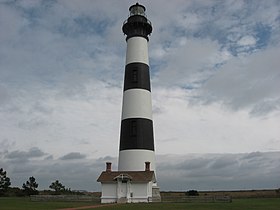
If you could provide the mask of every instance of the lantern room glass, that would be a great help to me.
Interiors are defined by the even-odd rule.
[[[145,14],[145,8],[143,6],[139,5],[135,5],[131,7],[130,12],[130,16],[137,15],[147,16]]]

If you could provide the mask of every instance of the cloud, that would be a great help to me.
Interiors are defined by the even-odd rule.
[[[219,47],[216,43],[209,40],[193,39],[189,40],[182,40],[182,44],[174,49],[170,49],[166,56],[169,62],[155,75],[155,84],[159,83],[169,85],[178,85],[184,87],[190,85],[195,86],[195,83],[200,82],[209,76],[207,72],[213,68],[217,61],[216,58],[219,53]],[[165,60],[165,58],[162,59]]]
[[[55,158],[51,155],[45,154],[44,156],[40,156],[35,150],[36,149],[31,149],[31,154],[27,155],[27,152],[19,150],[19,151],[9,153],[9,155],[4,154],[0,160],[0,165],[7,171],[7,175],[11,178],[12,186],[16,186],[21,187],[24,182],[31,176],[34,176],[39,184],[39,189],[48,189],[48,188],[52,181],[59,180],[67,187],[78,190],[83,189],[91,191],[100,191],[100,187],[96,180],[99,175],[105,168],[105,160],[113,162],[114,167],[116,167],[116,158],[109,157],[105,157],[98,160],[96,159],[87,159],[86,156],[78,152],[73,152],[66,155],[60,158]],[[10,158],[23,158],[24,157],[25,161],[14,161]],[[26,156],[31,157],[33,161],[26,161]],[[35,156],[45,157],[44,159],[40,158],[33,158]],[[79,164],[76,162],[79,161]]]
[[[18,150],[10,152],[5,155],[5,158],[13,160],[14,159],[22,160],[21,159],[27,160],[31,158],[37,158],[42,157],[46,155],[47,154],[43,152],[43,151],[36,147],[32,147],[34,148],[30,148],[29,151],[20,151]]]
[[[238,164],[238,161],[234,160],[231,156],[226,156],[224,157],[220,157],[216,159],[215,160],[211,165],[210,167],[214,170],[221,169],[229,167],[233,167],[236,164]]]
[[[199,2],[189,2],[183,6],[177,9],[170,7],[176,15],[171,16],[163,23],[156,18],[155,21],[159,28],[155,29],[158,34],[154,42],[151,36],[151,53],[153,77],[153,82],[154,86],[159,87],[178,86],[184,90],[191,92],[190,101],[218,103],[222,102],[223,106],[231,108],[235,111],[241,109],[248,111],[252,116],[258,117],[266,115],[279,110],[279,95],[276,90],[278,90],[279,78],[277,70],[278,62],[277,56],[279,53],[279,19],[275,10],[280,4],[273,2],[267,3],[259,2],[253,5],[244,1],[235,2],[231,1],[222,4],[214,1],[209,3]],[[266,8],[267,10],[259,9]]]
[[[278,91],[280,87],[278,82],[279,76],[278,66],[280,65],[279,60],[277,56],[280,52],[279,46],[274,48],[270,48],[260,52],[256,53],[245,58],[235,58],[225,64],[220,68],[219,73],[217,72],[205,82],[201,89],[201,99],[207,102],[220,101],[228,106],[232,107],[234,109],[239,109],[252,107],[251,110],[251,114],[256,115],[262,115],[274,111],[279,111],[279,100],[280,96]]]
[[[8,103],[9,101],[10,103],[11,97],[9,91],[7,88],[4,87],[6,86],[0,85],[0,100],[1,98],[0,103],[0,107],[1,107]]]
[[[240,189],[253,189],[255,185],[258,188],[277,188],[279,184],[278,180],[279,176],[280,166],[278,162],[280,157],[280,152],[268,153],[254,152],[256,153],[234,154],[190,154],[182,156],[166,156],[164,155],[157,158],[157,171],[159,183],[162,189],[181,190],[191,189],[206,190],[212,189],[213,190]]]
[[[193,153],[219,153],[223,152],[228,153],[241,153],[256,151],[278,151],[279,144],[279,138],[275,137],[279,135],[278,122],[279,115],[272,113],[266,117],[252,117],[248,115],[246,108],[235,110],[226,106],[221,103],[216,103],[212,102],[207,104],[203,104],[199,101],[204,99],[193,97],[189,90],[185,90],[180,88],[163,88],[157,89],[153,88],[153,93],[155,96],[153,102],[158,111],[154,116],[154,123],[156,147],[157,154],[165,154],[174,153],[178,154]],[[194,102],[185,102],[189,100]],[[265,131],[270,130],[270,132]]]
[[[5,139],[5,138],[1,141],[0,142],[0,148],[4,148],[3,149],[6,153],[7,151],[15,146],[15,142],[13,141],[8,140],[10,139]]]
[[[87,156],[85,155],[84,155],[78,152],[73,152],[69,153],[65,155],[60,158],[62,160],[72,160],[79,159],[83,159]]]
[[[280,152],[254,152],[252,153],[228,154],[194,154],[176,155],[172,154],[168,155],[157,155],[157,179],[161,190],[187,190],[191,189],[204,190],[221,190],[244,189],[274,189],[279,188],[280,161]],[[31,161],[9,163],[5,161],[10,159],[6,156],[0,160],[0,164],[6,171],[12,182],[12,186],[19,186],[31,176],[35,177],[39,184],[40,189],[47,189],[51,182],[55,180],[59,180],[67,187],[73,189],[82,189],[90,191],[100,191],[101,187],[95,180],[105,168],[105,162],[109,161],[113,163],[113,170],[117,170],[117,158],[115,157],[86,158],[79,153],[73,153],[66,154],[64,157],[68,155],[67,161],[61,158],[49,158],[41,159],[36,158]],[[18,153],[24,153],[24,151],[18,151]],[[79,159],[79,165],[75,160]]]
[[[252,36],[246,36],[242,37],[242,38],[238,40],[237,44],[242,45],[255,45],[256,43],[256,39]]]

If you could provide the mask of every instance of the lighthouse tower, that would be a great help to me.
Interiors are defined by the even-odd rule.
[[[147,19],[144,6],[137,3],[129,8],[130,14],[128,18],[124,23],[122,29],[126,37],[127,46],[126,59],[123,94],[123,100],[121,124],[119,153],[118,170],[113,172],[110,161],[106,163],[106,170],[102,172],[97,181],[100,182],[102,187],[101,202],[106,203],[116,202],[120,203],[141,202],[157,202],[161,200],[160,193],[155,174],[155,161],[154,142],[152,114],[151,91],[149,68],[148,47],[149,36],[152,31],[152,27],[151,22]]]
[[[142,171],[145,166],[145,162],[150,162],[150,169],[155,172],[155,160],[154,143],[151,96],[151,90],[149,69],[148,46],[149,36],[152,31],[152,27],[151,22],[147,19],[144,6],[137,3],[129,8],[130,14],[128,18],[124,23],[122,29],[126,37],[127,46],[126,57],[126,61],[124,81],[122,114],[120,137],[118,171]]]

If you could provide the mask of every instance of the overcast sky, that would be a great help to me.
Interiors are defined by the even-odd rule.
[[[238,0],[216,1],[205,0],[150,1],[139,1],[146,6],[148,18],[152,21],[153,29],[149,44],[150,67],[152,84],[153,116],[157,161],[157,179],[162,190],[186,190],[191,189],[208,190],[280,188],[280,1],[263,0],[245,1]],[[121,28],[124,20],[128,17],[128,8],[137,1],[89,0],[30,0],[16,1],[0,0],[0,166],[6,170],[14,186],[21,186],[30,176],[34,176],[39,184],[39,189],[47,189],[51,182],[58,179],[67,187],[92,191],[100,191],[100,185],[96,180],[101,171],[105,169],[105,161],[113,161],[113,169],[117,169],[117,164],[126,44]]]

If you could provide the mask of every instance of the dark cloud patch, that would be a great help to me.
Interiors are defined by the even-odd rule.
[[[223,168],[232,167],[234,165],[238,164],[238,161],[234,158],[230,156],[226,156],[224,157],[218,157],[217,159],[213,160],[211,165],[210,168],[214,170],[223,169]]]
[[[36,147],[31,148],[29,151],[22,151],[18,150],[10,152],[8,152],[5,156],[5,158],[12,160],[16,160],[14,159],[21,160],[26,160],[30,158],[37,158],[42,157],[46,155],[47,154],[43,152],[43,151]]]
[[[31,115],[33,112],[37,112],[42,114],[46,114],[47,115],[52,114],[53,110],[54,109],[52,109],[49,107],[48,107],[40,102],[36,101],[38,102],[35,102],[33,106],[31,108],[29,112],[30,112]]]
[[[53,160],[53,155],[50,155],[46,157],[45,160]]]
[[[235,154],[202,154],[195,157],[191,155],[167,157],[162,156],[158,161],[157,171],[159,183],[163,183],[162,189],[171,190],[196,189],[203,190],[236,189],[277,188],[280,178],[279,172],[280,168],[280,152],[263,153],[261,152],[253,152],[255,153]]]
[[[116,158],[111,156],[104,156],[106,157],[101,157],[96,160],[99,162],[112,161],[116,160]]]
[[[86,155],[82,154],[78,152],[72,152],[70,153],[69,153],[65,155],[60,158],[62,160],[69,160],[82,159],[86,158]]]
[[[14,173],[19,175],[22,174],[28,174],[26,175],[34,173],[36,170],[36,169],[33,165],[28,163],[29,162],[24,162],[21,164],[19,164],[15,167],[16,166],[12,167],[11,173]]]
[[[254,152],[250,153],[248,155],[244,155],[243,159],[254,159],[260,157],[262,157],[263,156],[261,152]]]
[[[191,170],[195,169],[208,167],[209,162],[210,161],[204,158],[194,158],[196,159],[193,159],[189,160],[183,162],[185,163],[184,166],[185,166],[187,170]]]

